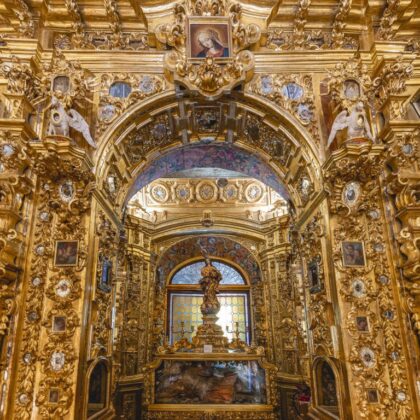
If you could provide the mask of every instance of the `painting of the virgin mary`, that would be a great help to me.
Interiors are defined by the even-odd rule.
[[[230,56],[230,53],[228,37],[228,24],[191,24],[190,28],[191,44],[191,58],[226,58]]]

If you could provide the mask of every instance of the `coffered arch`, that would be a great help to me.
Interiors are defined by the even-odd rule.
[[[177,148],[205,143],[224,145],[241,149],[243,153],[256,155],[285,186],[284,190],[296,207],[303,207],[309,201],[308,197],[321,189],[320,167],[323,154],[319,142],[295,116],[277,104],[252,92],[235,93],[213,102],[204,102],[195,98],[185,97],[177,98],[172,89],[166,91],[140,101],[110,123],[102,135],[96,161],[96,171],[105,195],[109,195],[106,184],[111,174],[115,179],[117,186],[113,199],[114,208],[123,209],[128,197],[133,194],[136,181],[152,162]],[[202,129],[196,123],[202,112],[211,112],[216,116],[213,121],[216,126]]]

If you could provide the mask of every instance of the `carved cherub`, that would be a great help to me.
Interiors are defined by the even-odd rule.
[[[357,102],[356,104],[349,114],[348,109],[339,113],[334,121],[327,143],[327,148],[329,148],[336,136],[337,132],[342,130],[347,129],[347,134],[346,139],[348,140],[354,138],[367,138],[372,141],[374,141],[367,118],[363,102]]]

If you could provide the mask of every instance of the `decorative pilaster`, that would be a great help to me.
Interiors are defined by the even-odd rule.
[[[25,312],[18,365],[18,383],[15,413],[19,418],[28,419],[36,415],[45,418],[61,418],[70,412],[74,399],[78,358],[77,343],[80,338],[80,330],[83,295],[85,288],[87,259],[87,221],[86,212],[90,207],[92,190],[94,186],[91,161],[82,150],[71,146],[69,141],[57,141],[50,139],[40,143],[30,143],[31,154],[35,164],[34,170],[38,177],[37,190],[40,197],[35,213],[35,224],[31,247],[32,254],[28,271],[25,277],[28,287],[24,302]],[[38,413],[34,414],[34,398]]]
[[[407,382],[408,367],[401,346],[402,333],[396,307],[393,274],[390,268],[391,261],[385,233],[386,220],[383,210],[379,178],[384,162],[384,146],[367,142],[356,145],[347,145],[332,154],[323,166],[326,188],[330,194],[329,203],[335,276],[339,293],[340,312],[347,317],[342,320],[343,340],[348,379],[354,418],[385,415],[408,419],[412,418],[413,409]]]

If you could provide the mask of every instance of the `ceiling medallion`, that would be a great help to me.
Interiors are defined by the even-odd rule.
[[[191,91],[213,99],[232,89],[242,83],[252,79],[255,63],[253,54],[247,48],[259,41],[261,33],[260,27],[253,23],[245,25],[241,21],[242,7],[238,4],[221,0],[216,2],[212,1],[208,8],[203,6],[206,2],[192,2],[187,5],[176,5],[174,10],[175,20],[170,24],[157,25],[156,33],[157,41],[174,48],[165,55],[164,63],[166,76],[170,82],[182,85]]]
[[[215,201],[217,198],[217,188],[215,184],[207,182],[202,182],[197,185],[197,199],[202,202],[208,202]]]
[[[176,187],[175,192],[177,199],[179,199],[181,201],[187,201],[189,200],[191,195],[190,190],[190,188],[186,185],[180,185]]]
[[[167,201],[169,197],[169,193],[166,187],[160,184],[159,184],[152,187],[152,191],[151,191],[153,199],[158,202],[162,203]]]
[[[251,184],[246,187],[245,193],[246,199],[250,202],[255,202],[261,199],[263,191],[262,190],[259,185],[255,184]]]

